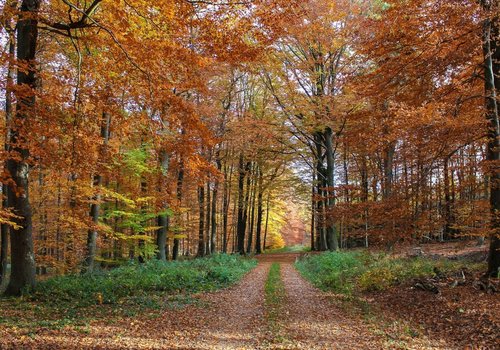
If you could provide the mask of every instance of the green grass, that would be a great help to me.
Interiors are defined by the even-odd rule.
[[[279,320],[283,303],[284,303],[285,293],[284,285],[280,273],[281,265],[278,263],[273,263],[270,268],[268,277],[265,283],[265,294],[266,316],[271,332],[274,338],[274,342],[281,342],[282,338],[280,335]]]
[[[226,287],[238,281],[249,271],[257,265],[254,259],[246,259],[236,255],[226,255],[222,254],[199,259],[170,262],[150,261],[144,264],[132,264],[107,271],[101,271],[91,275],[72,275],[55,277],[39,282],[35,291],[20,298],[0,298],[0,307],[3,311],[0,317],[0,325],[23,328],[31,330],[42,327],[55,329],[68,326],[84,328],[91,319],[107,319],[110,323],[114,319],[133,316],[147,312],[153,317],[163,308],[177,308],[187,304],[198,302],[192,294]]]
[[[424,257],[412,258],[395,258],[389,255],[364,252],[329,252],[308,257],[297,262],[296,266],[300,273],[318,288],[345,294],[360,292],[386,289],[412,279],[435,275],[435,268],[442,273],[455,271],[465,266],[469,269],[481,268],[482,264],[474,264],[464,261],[454,261],[446,259],[429,259]]]
[[[294,246],[286,246],[281,248],[273,249],[269,249],[265,250],[265,254],[284,253],[294,253],[307,252],[311,250],[309,246],[300,245],[296,245]]]
[[[238,256],[221,254],[205,258],[182,261],[163,262],[154,260],[143,264],[132,264],[107,271],[103,271],[90,275],[72,275],[55,277],[39,283],[36,289],[29,297],[33,300],[51,303],[71,302],[76,306],[86,306],[94,304],[116,304],[121,302],[125,299],[131,300],[136,299],[137,303],[144,304],[148,294],[156,292],[165,292],[169,294],[190,293],[212,290],[225,287],[236,282],[247,272],[256,265],[255,261],[242,258]]]

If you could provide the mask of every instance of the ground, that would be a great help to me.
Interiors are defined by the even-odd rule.
[[[0,349],[220,349],[463,349],[467,345],[474,342],[474,321],[494,315],[492,311],[477,315],[469,315],[469,309],[463,310],[464,319],[451,315],[448,309],[456,296],[446,292],[439,296],[413,290],[406,285],[386,293],[368,295],[365,301],[355,300],[321,291],[313,287],[298,274],[293,265],[300,253],[266,255],[260,256],[258,266],[233,287],[215,292],[201,294],[195,297],[196,302],[177,308],[167,308],[156,314],[143,314],[117,319],[100,318],[91,322],[83,329],[68,326],[57,329],[39,327],[34,333],[20,327],[0,327]],[[280,264],[285,296],[275,325],[270,326],[266,308],[264,286],[272,262]],[[493,349],[498,335],[498,320],[489,320],[490,331],[480,333],[484,338],[477,339]],[[428,314],[419,314],[424,308],[436,314],[431,304],[440,305],[437,312],[443,312],[444,317],[457,317],[449,322],[427,322]],[[474,294],[462,292],[460,301],[469,305],[478,301],[472,299]],[[480,307],[490,303],[493,308],[498,307],[498,294],[481,299],[487,300]],[[464,327],[465,342],[460,336],[459,327]],[[458,306],[452,305],[451,310],[456,313]],[[415,304],[407,303],[415,299]]]

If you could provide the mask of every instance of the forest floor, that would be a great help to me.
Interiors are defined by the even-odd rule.
[[[397,287],[385,292],[374,293],[358,298],[323,292],[313,287],[299,275],[293,264],[300,254],[296,253],[262,255],[256,268],[249,273],[235,286],[219,291],[195,295],[191,301],[178,307],[167,307],[157,312],[143,312],[126,317],[113,317],[101,311],[98,317],[92,318],[83,326],[68,325],[56,328],[42,325],[36,327],[0,325],[0,349],[282,349],[464,349],[469,344],[485,344],[485,348],[494,349],[500,327],[496,311],[500,306],[498,295],[479,293],[469,285],[461,286],[452,292],[446,291],[437,295],[422,291],[416,291],[407,285]],[[270,322],[265,286],[271,264],[279,264],[284,295],[277,318]],[[106,308],[102,304],[95,308]]]

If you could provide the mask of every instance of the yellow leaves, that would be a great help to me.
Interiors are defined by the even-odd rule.
[[[97,303],[100,305],[104,304],[103,303],[103,297],[102,293],[98,292],[100,293],[97,293],[96,298]]]
[[[17,219],[21,219],[21,217],[16,215],[12,213],[10,209],[3,209],[1,210],[0,211],[0,224],[5,224],[17,230],[22,228],[23,227],[14,221]]]
[[[100,189],[105,197],[106,197],[110,199],[115,199],[132,208],[136,208],[136,202],[125,195],[120,193],[116,191],[114,191],[108,188],[103,187]]]

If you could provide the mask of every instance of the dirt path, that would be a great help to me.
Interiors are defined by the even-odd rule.
[[[167,309],[158,317],[149,319],[145,316],[124,319],[112,324],[101,321],[94,321],[87,329],[81,330],[66,328],[59,330],[40,329],[36,334],[27,334],[0,331],[0,349],[107,349],[111,350],[128,349],[258,349],[264,341],[266,330],[264,303],[264,285],[270,264],[265,262],[260,264],[234,287],[217,292],[201,295],[196,303],[179,309]]]
[[[34,334],[29,335],[0,333],[0,337],[7,337],[2,349],[165,349],[339,349],[376,349],[381,348],[379,341],[369,330],[367,325],[357,316],[351,315],[321,292],[302,279],[292,265],[298,254],[275,254],[261,257],[258,266],[234,287],[222,291],[200,295],[197,303],[178,309],[167,309],[158,317],[149,318],[145,315],[123,319],[112,323],[104,321],[94,321],[83,331],[69,327],[58,330],[41,329]],[[283,317],[278,320],[281,336],[277,342],[269,333],[269,327],[266,320],[264,286],[272,261],[282,264],[282,277],[287,295],[282,309]]]
[[[369,331],[367,325],[354,315],[349,315],[346,310],[339,305],[335,305],[328,296],[312,286],[302,278],[290,263],[284,263],[281,268],[281,272],[287,297],[284,312],[286,322],[283,322],[284,338],[283,348],[304,349],[378,349],[382,347],[379,338]]]

